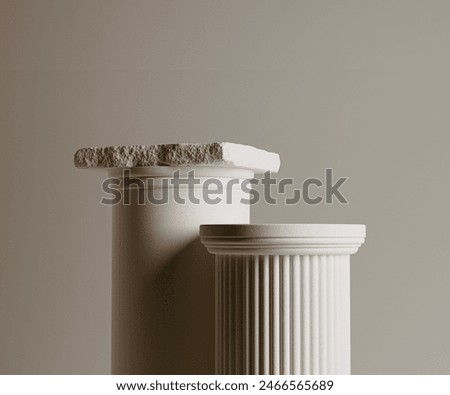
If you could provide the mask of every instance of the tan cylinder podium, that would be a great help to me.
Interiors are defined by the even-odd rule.
[[[243,181],[253,178],[255,173],[276,172],[280,164],[279,155],[252,147],[229,143],[212,143],[207,144],[179,144],[136,146],[118,146],[102,148],[82,148],[75,155],[75,165],[80,168],[107,168],[109,176],[121,182],[120,193],[124,190],[123,169],[129,170],[129,203],[122,200],[112,205],[112,374],[214,374],[214,258],[200,244],[198,230],[201,223],[249,223],[251,205],[241,202],[249,197],[240,186]],[[223,187],[222,201],[214,204],[203,197],[212,182]],[[197,183],[193,186],[173,183],[177,171],[180,178],[186,179],[192,170]],[[147,193],[142,205],[138,202],[141,191]],[[155,203],[165,195],[169,196],[164,203]],[[149,201],[148,196],[154,198],[155,202]]]

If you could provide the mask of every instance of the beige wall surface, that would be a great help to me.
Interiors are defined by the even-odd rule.
[[[449,168],[450,124],[450,3],[446,1],[274,1],[254,0],[228,1],[122,1],[0,0],[0,168],[1,175],[0,218],[0,373],[109,373],[110,358],[111,209],[100,204],[102,173],[75,170],[72,156],[78,147],[127,144],[227,141],[249,144],[280,153],[283,162],[279,177],[294,177],[299,185],[307,177],[323,177],[326,168],[333,168],[337,177],[350,177],[342,189],[350,204],[274,206],[262,202],[253,208],[253,222],[365,223],[369,229],[366,243],[352,260],[352,367],[354,374],[450,374]]]

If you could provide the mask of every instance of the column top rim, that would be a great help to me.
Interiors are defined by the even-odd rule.
[[[365,241],[365,225],[355,224],[256,224],[252,225],[246,224],[226,224],[222,225],[200,225],[200,237],[201,241],[211,253],[221,255],[332,255],[345,255],[354,254]]]
[[[212,143],[190,143],[116,146],[102,147],[88,147],[77,150],[74,156],[74,163],[77,168],[85,169],[90,168],[102,168],[106,169],[117,168],[127,168],[161,166],[214,166],[250,169],[257,173],[262,173],[267,171],[278,172],[280,165],[280,158],[278,154],[260,149],[247,145],[225,142],[216,142]]]
[[[366,226],[362,224],[210,224],[200,225],[200,236],[203,238],[222,238],[237,239],[260,238],[331,238],[365,238],[366,234]]]

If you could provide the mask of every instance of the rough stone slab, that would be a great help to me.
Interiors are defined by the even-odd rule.
[[[139,145],[81,148],[75,153],[74,163],[77,168],[126,168],[156,166],[189,166],[201,165],[228,166],[252,169],[256,172],[263,172],[267,171],[278,172],[280,165],[280,159],[278,154],[255,148],[251,146],[225,142],[219,143],[209,143],[205,144],[193,143],[154,145]]]

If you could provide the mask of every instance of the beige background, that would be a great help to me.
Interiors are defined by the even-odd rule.
[[[281,177],[295,177],[298,183],[308,177],[323,177],[326,166],[334,168],[336,175],[351,177],[342,189],[351,204],[279,206],[261,204],[253,208],[253,222],[298,222],[365,223],[368,227],[368,240],[352,261],[352,365],[354,374],[389,373],[431,374],[450,373],[449,169],[450,89],[450,5],[449,1],[110,1],[36,1],[0,0],[0,169],[1,173],[0,296],[0,373],[108,373],[110,354],[110,208],[100,205],[102,173],[80,171],[73,168],[72,157],[78,147],[96,145],[228,141],[250,144],[282,154]]]

